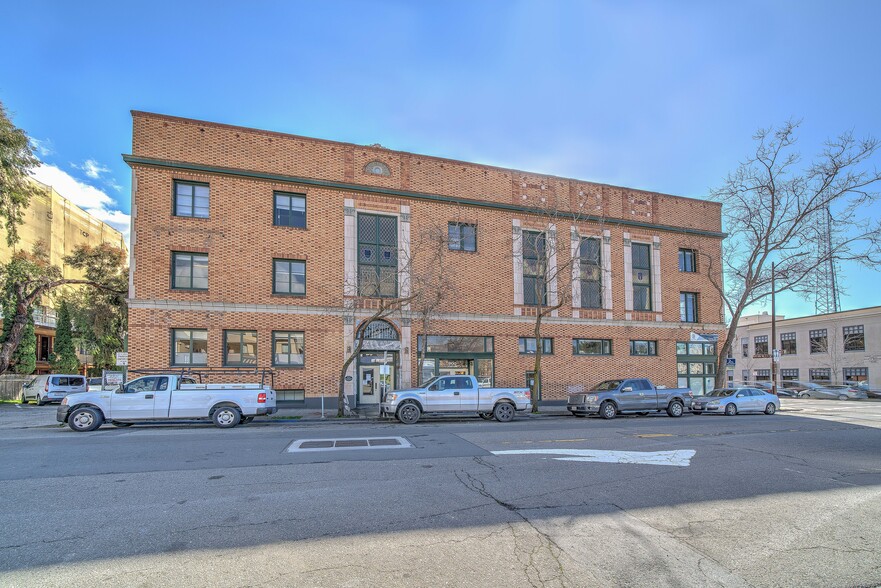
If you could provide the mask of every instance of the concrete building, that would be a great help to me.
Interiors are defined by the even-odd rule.
[[[881,380],[881,306],[818,315],[793,318],[777,317],[777,347],[780,351],[780,379],[810,382],[831,382],[835,383],[868,381],[877,385]],[[737,365],[728,368],[728,378],[732,381],[771,381],[771,354],[774,348],[771,341],[771,316],[766,312],[761,314],[742,317],[737,330],[737,341],[731,351]]]
[[[123,235],[120,231],[97,219],[65,198],[52,187],[31,179],[43,189],[42,194],[33,197],[24,214],[24,220],[19,229],[20,240],[13,248],[7,247],[5,229],[0,228],[0,263],[8,263],[15,251],[31,251],[39,241],[48,249],[50,263],[60,268],[64,278],[77,279],[84,277],[82,272],[64,263],[64,257],[70,254],[77,246],[109,243],[127,250]],[[35,329],[37,340],[37,362],[36,373],[50,373],[49,361],[53,350],[56,322],[56,314],[50,298],[46,297],[34,311]],[[81,361],[88,362],[89,356],[81,356]]]
[[[377,404],[379,386],[403,387],[435,374],[472,373],[487,384],[523,386],[531,379],[536,267],[560,268],[571,252],[576,262],[549,282],[543,295],[549,304],[562,303],[543,323],[543,386],[545,399],[563,399],[569,389],[628,374],[650,375],[658,384],[691,386],[699,391],[713,382],[717,339],[724,331],[721,302],[703,269],[720,266],[721,221],[718,203],[409,153],[141,112],[133,112],[133,152],[124,157],[133,170],[129,344],[131,369],[200,367],[272,368],[281,399],[301,403],[336,394],[340,371],[360,329],[366,329],[366,345],[346,377],[346,390],[357,404]],[[445,301],[425,334],[411,308],[377,324],[363,325],[381,297],[406,297],[420,269],[413,252],[421,234],[438,225],[446,236],[444,267],[451,271],[454,295]],[[423,365],[416,364],[420,336],[429,336]]]

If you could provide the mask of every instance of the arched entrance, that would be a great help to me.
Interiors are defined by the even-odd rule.
[[[364,330],[364,341],[357,363],[357,405],[379,404],[387,392],[395,388],[399,371],[399,355],[401,348],[401,340],[399,332],[390,322],[383,320],[377,320],[361,325],[356,333],[356,339]]]

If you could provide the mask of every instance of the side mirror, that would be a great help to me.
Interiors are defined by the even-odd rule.
[[[633,390],[634,389],[630,386],[626,386],[621,389],[622,392],[632,392]]]
[[[125,393],[125,388],[123,384],[119,384],[114,391],[114,393],[119,394]]]

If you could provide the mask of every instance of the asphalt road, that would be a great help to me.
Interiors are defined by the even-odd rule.
[[[416,425],[333,423],[257,423],[223,431],[205,425],[110,427],[86,435],[44,424],[55,407],[0,410],[0,493],[5,507],[0,514],[0,586],[12,586],[610,586],[873,586],[881,583],[881,403],[784,402],[789,410],[773,416],[628,417],[608,421],[567,417],[521,420],[508,424],[470,420],[424,422]],[[295,441],[395,437],[412,446],[287,452]]]

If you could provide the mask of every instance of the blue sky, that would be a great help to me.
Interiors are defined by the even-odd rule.
[[[881,1],[720,2],[457,1],[287,2],[49,2],[35,0],[5,5],[4,58],[0,64],[0,96],[16,123],[38,141],[45,165],[39,174],[65,195],[121,227],[129,210],[130,171],[119,156],[131,150],[131,108],[391,148],[702,198],[750,151],[753,131],[793,117],[803,119],[800,146],[807,156],[819,150],[823,139],[847,129],[881,137],[881,68],[877,40]],[[875,305],[880,275],[844,267],[844,308]],[[783,315],[811,314],[813,304],[789,295],[780,304]]]

